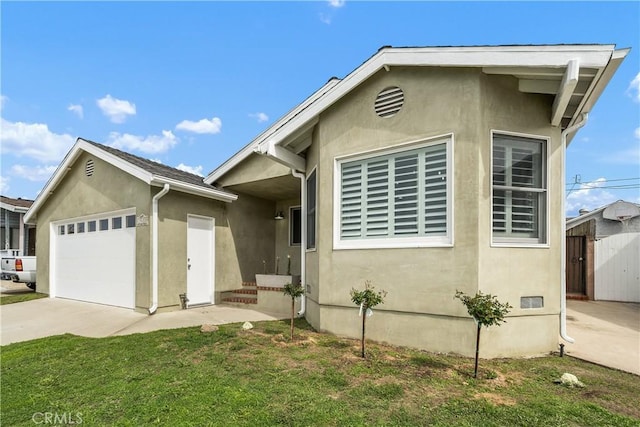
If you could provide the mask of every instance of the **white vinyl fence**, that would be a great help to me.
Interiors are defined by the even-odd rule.
[[[595,300],[603,300],[627,302],[640,302],[640,233],[620,233],[595,241],[595,261],[594,265],[595,295]]]

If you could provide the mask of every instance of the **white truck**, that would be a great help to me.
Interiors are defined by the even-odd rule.
[[[9,257],[1,259],[1,269],[2,279],[6,278],[16,283],[24,283],[31,289],[36,289],[36,256],[25,256],[23,257]]]

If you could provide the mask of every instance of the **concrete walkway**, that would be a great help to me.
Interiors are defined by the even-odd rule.
[[[156,330],[198,326],[205,324],[222,324],[249,321],[277,320],[277,317],[252,310],[218,305],[195,308],[151,315],[135,312],[129,309],[62,299],[44,298],[20,303],[0,306],[0,345],[67,333],[87,337],[102,337],[147,332]]]
[[[603,301],[587,301],[567,300],[567,332],[569,336],[575,339],[575,343],[565,343],[565,352],[569,355],[606,366],[640,375],[640,304]]]

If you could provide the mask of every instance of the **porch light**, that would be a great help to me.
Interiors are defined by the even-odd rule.
[[[274,219],[277,220],[282,220],[286,217],[284,217],[284,213],[282,211],[278,211],[275,216]]]

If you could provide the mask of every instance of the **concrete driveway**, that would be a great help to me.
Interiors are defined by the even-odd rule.
[[[589,301],[567,300],[567,331],[569,336],[575,339],[575,343],[565,343],[565,352],[569,355],[585,360],[640,375],[640,304],[603,301]]]
[[[257,311],[227,306],[210,306],[150,315],[135,312],[129,309],[62,299],[44,298],[25,302],[0,306],[0,318],[1,322],[0,345],[67,333],[88,337],[103,337],[146,332],[163,329],[170,329],[208,324],[222,324],[249,321],[278,320],[278,318]]]

